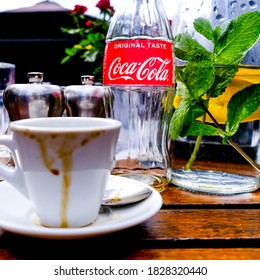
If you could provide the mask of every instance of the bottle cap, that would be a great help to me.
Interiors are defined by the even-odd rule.
[[[27,75],[27,77],[29,81],[29,83],[41,83],[43,82],[43,78],[44,74],[41,72],[28,72]]]
[[[83,85],[93,85],[94,83],[95,77],[92,75],[82,75],[81,77],[81,81]]]

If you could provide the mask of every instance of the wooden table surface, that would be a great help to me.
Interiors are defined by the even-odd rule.
[[[0,229],[0,259],[56,259],[60,260],[73,259],[79,260],[88,259],[100,259],[104,260],[115,259],[148,260],[201,260],[205,259],[210,260],[249,260],[260,259],[260,190],[250,193],[226,196],[209,195],[189,192],[173,186],[168,186],[167,190],[162,193],[163,205],[160,211],[151,218],[136,226],[110,234],[97,237],[74,240],[53,240],[28,237],[7,232]]]

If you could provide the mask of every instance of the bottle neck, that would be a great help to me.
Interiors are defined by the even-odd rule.
[[[129,39],[135,37],[144,37],[171,40],[173,39],[172,31],[170,25],[169,20],[164,10],[161,0],[125,0],[121,7],[115,13],[111,21],[109,29],[107,33],[107,39],[108,41],[112,40],[116,38],[123,39]]]

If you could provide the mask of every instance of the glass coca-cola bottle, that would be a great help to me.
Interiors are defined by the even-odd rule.
[[[154,187],[159,191],[163,191],[171,179],[170,162],[168,151],[168,125],[172,114],[174,93],[174,67],[173,36],[169,21],[163,8],[161,0],[125,0],[123,5],[116,12],[112,18],[106,39],[106,45],[103,68],[103,83],[111,89],[113,99],[112,104],[113,118],[118,119],[123,123],[115,155],[115,164],[112,174],[118,174],[142,181]]]

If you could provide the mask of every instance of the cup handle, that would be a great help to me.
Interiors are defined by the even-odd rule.
[[[14,160],[15,166],[16,167],[12,168],[7,166],[2,163],[0,163],[0,176],[1,176],[24,196],[29,199],[29,195],[26,186],[22,170],[19,167],[18,162],[16,157],[14,140],[12,135],[1,135],[0,138],[0,144],[6,145],[9,148],[11,152],[12,159]]]

